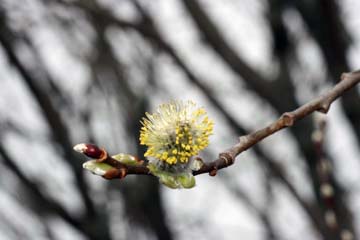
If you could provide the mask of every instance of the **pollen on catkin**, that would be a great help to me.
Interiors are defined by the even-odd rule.
[[[158,107],[156,112],[152,114],[146,113],[146,117],[141,120],[142,127],[140,133],[140,144],[148,147],[144,157],[156,158],[155,159],[168,165],[185,164],[189,162],[190,157],[196,155],[209,144],[209,137],[213,131],[213,121],[209,119],[205,110],[205,109],[196,107],[195,103],[191,101],[174,101],[163,104]]]

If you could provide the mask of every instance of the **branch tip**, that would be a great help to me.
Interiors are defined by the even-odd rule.
[[[73,147],[73,151],[74,149],[75,151],[80,153],[84,153],[84,151],[85,151],[87,147],[86,148],[86,144],[82,143],[81,144],[77,144]]]
[[[93,144],[85,143],[80,143],[82,144],[78,144],[73,147],[74,150],[87,156],[88,157],[95,159],[100,159],[102,160],[107,157],[107,154],[105,150]],[[101,162],[100,160],[99,162]]]

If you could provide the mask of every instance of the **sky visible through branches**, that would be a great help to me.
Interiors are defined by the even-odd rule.
[[[122,180],[106,181],[82,169],[83,157],[72,150],[73,145],[83,142],[94,143],[105,148],[110,154],[127,153],[143,156],[145,149],[139,145],[140,120],[146,111],[151,112],[160,104],[175,99],[194,101],[206,110],[215,123],[209,146],[199,154],[205,160],[216,159],[219,153],[236,143],[239,137],[266,126],[280,117],[282,113],[293,110],[330,89],[339,81],[341,73],[360,69],[359,1],[316,0],[310,5],[305,1],[271,0],[244,1],[174,0],[141,1],[119,0],[38,0],[24,1],[0,0],[0,239],[230,239],[328,239],[356,240],[360,230],[360,209],[358,205],[360,182],[360,86],[355,88],[333,104],[326,116],[320,142],[311,140],[320,128],[316,114],[299,121],[291,128],[273,135],[238,157],[235,164],[221,171],[213,179],[204,173],[196,177],[196,187],[188,190],[172,190],[159,185],[157,179],[144,176],[129,176]]]

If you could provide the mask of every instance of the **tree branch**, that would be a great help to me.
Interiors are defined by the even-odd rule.
[[[33,194],[32,196],[40,203],[43,208],[52,212],[56,214],[61,218],[72,226],[80,231],[86,235],[87,234],[82,225],[80,221],[72,216],[60,205],[56,202],[45,196],[36,183],[25,176],[24,174],[14,162],[3,146],[4,145],[0,144],[0,156],[5,164],[18,178],[21,182],[26,188],[28,190]]]
[[[50,129],[54,139],[61,147],[63,151],[63,159],[68,163],[74,174],[74,178],[76,182],[76,186],[84,203],[85,211],[79,220],[82,225],[81,227],[87,236],[88,236],[92,239],[110,239],[108,228],[107,221],[102,221],[103,215],[101,211],[97,211],[96,207],[88,191],[88,185],[83,175],[82,167],[80,161],[73,161],[78,158],[71,150],[71,141],[69,133],[65,123],[63,120],[59,111],[53,103],[51,97],[38,83],[36,79],[22,62],[20,57],[16,53],[16,40],[21,40],[16,37],[16,33],[11,30],[7,25],[7,20],[4,13],[4,9],[0,8],[0,24],[2,31],[0,31],[0,44],[3,49],[5,54],[9,61],[9,63],[13,65],[20,75],[39,106]],[[98,228],[86,227],[90,225],[93,226],[96,224],[103,227]]]
[[[270,136],[275,133],[284,128],[291,127],[296,122],[316,111],[327,113],[333,101],[360,82],[360,70],[342,74],[341,81],[326,93],[301,106],[293,111],[284,113],[279,119],[264,128],[239,138],[239,142],[227,150],[219,154],[219,158],[208,163],[204,163],[200,169],[192,173],[196,175],[208,173],[212,176],[216,175],[217,170],[228,167],[234,163],[235,159],[239,154],[253,146],[265,138]],[[75,146],[75,150],[83,153],[89,157],[97,159],[98,162],[106,163],[112,166],[113,168],[107,171],[103,177],[107,179],[123,178],[127,175],[135,174],[138,175],[151,175],[147,167],[145,162],[139,160],[139,164],[135,166],[126,165],[109,156],[105,150],[94,145],[91,144],[79,145]]]
[[[68,131],[58,111],[52,102],[50,96],[44,91],[30,72],[28,71],[15,52],[15,47],[12,45],[17,36],[7,27],[4,15],[0,20],[0,25],[3,29],[0,33],[0,44],[8,58],[10,64],[12,64],[21,76],[29,90],[40,107],[53,135],[56,142],[60,144],[64,151],[64,160],[66,160],[75,173],[74,175],[77,182],[77,186],[84,202],[86,207],[87,213],[89,216],[94,215],[95,209],[93,202],[87,191],[88,187],[86,182],[83,177],[81,165],[76,162],[69,160],[76,157],[69,149],[71,149],[71,143]],[[1,8],[0,13],[3,13]]]
[[[266,78],[259,74],[242,59],[240,55],[237,54],[235,49],[224,39],[223,35],[216,25],[211,19],[205,11],[199,2],[195,0],[182,0],[183,4],[190,16],[193,20],[203,38],[220,58],[227,64],[230,69],[244,80],[249,87],[261,97],[269,101],[273,106],[275,101],[274,96],[271,91],[268,91],[272,83]]]

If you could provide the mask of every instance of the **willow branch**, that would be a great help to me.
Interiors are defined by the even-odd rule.
[[[316,111],[323,113],[327,113],[332,102],[360,82],[360,70],[355,72],[343,73],[341,77],[341,81],[326,93],[301,106],[293,111],[284,113],[279,119],[264,128],[239,138],[239,142],[226,151],[220,154],[218,159],[215,160],[210,163],[205,165],[198,171],[194,174],[200,174],[227,167],[233,163],[236,156],[248,149],[262,140],[284,128],[291,127],[296,122]]]
[[[341,81],[330,90],[322,95],[303,105],[293,111],[283,113],[281,117],[277,120],[264,128],[240,137],[239,142],[227,150],[219,154],[218,158],[208,163],[203,163],[202,167],[197,171],[193,171],[193,175],[208,173],[212,176],[216,176],[217,170],[228,167],[234,163],[237,156],[262,140],[283,129],[291,126],[296,122],[316,111],[323,113],[327,113],[332,103],[346,92],[360,82],[360,70],[352,72],[343,73],[341,77]],[[147,167],[146,162],[138,160],[138,164],[130,166],[120,162],[108,155],[105,150],[92,144],[81,144],[81,147],[75,146],[75,150],[83,153],[89,157],[96,159],[113,167],[102,176],[107,179],[123,178],[127,175],[152,175]]]

